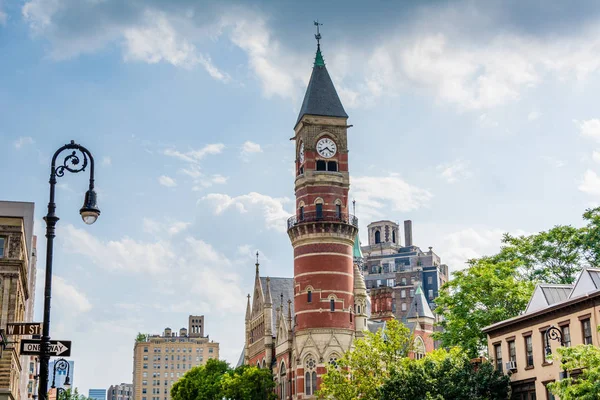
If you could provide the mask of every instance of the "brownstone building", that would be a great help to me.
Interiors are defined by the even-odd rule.
[[[599,334],[596,328],[600,323],[600,269],[587,268],[583,270],[574,285],[563,285],[541,284],[537,286],[524,313],[518,316],[483,328],[488,338],[488,351],[497,369],[510,374],[513,395],[513,399],[524,400],[554,400],[552,394],[547,391],[546,385],[561,378],[564,373],[559,362],[555,362],[547,356],[548,349],[553,353],[558,346],[573,346],[581,344],[600,346]],[[545,334],[550,328],[557,334],[555,341]],[[567,371],[568,374],[574,374],[578,371]]]
[[[33,295],[35,275],[35,238],[33,234],[33,221],[34,203],[1,201],[0,206],[0,329],[5,330],[7,323],[31,321],[33,313]],[[10,343],[4,350],[0,359],[0,400],[15,400],[23,397],[27,398],[26,390],[29,377],[27,373],[29,357],[21,357],[19,353],[21,336],[8,335],[7,339]]]

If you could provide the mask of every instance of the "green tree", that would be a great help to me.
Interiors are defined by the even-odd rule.
[[[583,215],[583,217],[587,224],[582,230],[582,245],[584,257],[589,264],[594,267],[600,266],[600,207],[591,209],[587,209]]]
[[[223,377],[222,382],[223,394],[227,399],[244,400],[276,400],[277,396],[274,392],[275,384],[272,373],[269,369],[261,369],[254,366],[240,366]]]
[[[224,361],[213,359],[209,359],[205,365],[195,367],[185,373],[183,377],[174,384],[171,390],[171,396],[172,400],[222,400],[224,396],[222,385],[223,376],[230,371],[229,365]]]
[[[569,377],[553,383],[548,384],[548,389],[562,400],[595,400],[600,399],[600,348],[590,345],[580,345],[572,347],[559,347],[557,350],[562,366],[569,371],[577,369],[581,369],[581,374],[575,378]]]
[[[357,340],[354,344],[354,348],[345,353],[338,361],[336,365],[329,365],[326,373],[322,378],[321,388],[318,395],[324,398],[337,400],[376,399],[378,388],[383,385],[393,371],[401,365],[401,361],[406,358],[412,346],[413,338],[408,328],[396,320],[391,320],[386,322],[386,327],[384,331],[380,329],[377,333],[365,332],[365,337]]]
[[[147,339],[148,334],[138,333],[136,337],[136,342],[145,342]]]
[[[535,282],[562,284],[570,284],[574,282],[577,274],[581,269],[584,252],[584,230],[565,225],[556,226],[550,230],[527,236],[512,236],[506,233],[502,240],[503,245],[499,254],[491,258],[496,261],[506,261],[513,262],[519,266],[519,271],[525,279]]]
[[[454,348],[449,351],[440,350],[427,354],[422,360],[404,359],[402,363],[402,367],[394,370],[390,378],[379,390],[379,400],[411,400],[415,399],[442,400],[507,400],[510,392],[510,378],[498,371],[488,362],[478,365],[471,363],[469,358],[460,348]]]
[[[76,387],[75,389],[61,390],[57,397],[58,400],[91,400],[91,399],[83,395],[79,394],[78,390]]]
[[[443,328],[443,332],[435,332],[434,337],[442,342],[442,346],[447,348],[457,346],[463,347],[469,357],[476,357],[487,348],[486,335],[481,331],[483,327],[515,316],[525,309],[534,288],[533,283],[520,279],[517,271],[518,265],[514,262],[501,261],[497,262],[488,258],[484,258],[469,261],[469,266],[465,269],[454,273],[453,279],[444,285],[436,301],[436,312],[444,318],[440,324]]]

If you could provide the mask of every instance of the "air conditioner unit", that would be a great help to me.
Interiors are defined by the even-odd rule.
[[[509,371],[515,371],[517,370],[517,366],[516,361],[510,361],[506,362],[506,369]]]

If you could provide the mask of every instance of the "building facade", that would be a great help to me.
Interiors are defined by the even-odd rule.
[[[33,294],[35,282],[35,238],[33,234],[34,208],[34,203],[2,201],[0,205],[0,329],[5,329],[8,323],[31,321],[33,314]],[[0,360],[0,400],[9,399],[21,399],[22,394],[26,399],[28,387],[29,377],[27,369],[29,365],[29,357],[19,356],[20,340],[28,336],[7,335],[7,340],[12,343],[2,352]]]
[[[106,400],[106,389],[89,389],[88,397],[92,400]]]
[[[107,396],[106,400],[134,400],[133,389],[133,384],[125,383],[119,384],[110,386],[107,392]]]
[[[208,336],[204,336],[204,316],[190,316],[188,322],[188,328],[181,328],[178,333],[173,331],[169,328],[165,328],[162,334],[150,335],[138,339],[134,346],[133,387],[133,399],[138,400],[169,400],[171,387],[184,373],[196,366],[205,364],[208,359],[219,359],[219,343],[210,340]]]
[[[600,337],[596,328],[600,323],[600,269],[583,269],[574,285],[559,285],[541,284],[536,287],[524,314],[486,327],[483,331],[487,334],[489,354],[497,369],[510,374],[513,398],[521,400],[550,400],[555,398],[545,389],[547,384],[560,379],[564,374],[559,362],[554,362],[546,356],[548,351],[554,353],[557,347],[562,345],[567,347],[583,344],[600,345]],[[558,340],[547,339],[546,332],[551,328],[558,334]],[[577,371],[566,371],[569,375],[576,376]]]
[[[368,245],[362,247],[362,251],[365,257],[363,268],[366,286],[371,298],[371,314],[373,318],[386,319],[394,317],[402,321],[406,321],[416,290],[420,287],[431,309],[435,311],[435,300],[438,296],[441,286],[448,281],[449,273],[447,265],[441,263],[440,257],[429,247],[428,251],[423,251],[413,244],[412,221],[404,221],[404,245],[401,244],[401,234],[399,225],[392,220],[375,221],[368,225]]]

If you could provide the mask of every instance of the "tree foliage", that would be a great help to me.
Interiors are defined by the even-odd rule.
[[[591,266],[596,267],[600,266],[600,207],[591,209],[587,209],[583,215],[584,219],[587,223],[585,227],[581,229],[582,233],[581,243],[582,242],[583,255],[586,260]]]
[[[561,347],[557,349],[563,368],[569,371],[580,369],[582,373],[575,378],[569,377],[547,385],[548,389],[562,400],[595,400],[600,399],[600,348],[590,345],[580,345],[572,347]]]
[[[488,258],[470,260],[469,265],[466,269],[454,273],[453,279],[444,285],[436,301],[436,312],[443,317],[440,324],[443,328],[443,332],[435,332],[434,337],[442,341],[442,346],[447,348],[457,346],[462,347],[470,357],[477,357],[487,346],[486,336],[481,330],[486,326],[515,316],[524,310],[533,291],[534,287],[533,283],[519,279],[516,263],[505,261],[496,262]]]
[[[78,389],[76,388],[74,389],[60,390],[60,392],[57,396],[57,400],[91,400],[91,399],[83,395],[79,394]]]
[[[180,379],[174,384],[171,390],[171,400],[221,400],[225,398],[232,400],[272,400],[277,398],[273,391],[275,385],[270,369],[260,369],[254,366],[242,366],[232,370],[226,362],[213,359],[209,359],[205,365],[192,368]]]
[[[138,333],[136,337],[136,342],[145,342],[147,339],[148,334]]]
[[[260,369],[254,366],[240,366],[223,377],[222,384],[224,397],[228,399],[261,400],[276,400],[277,396],[274,392],[275,384],[272,373],[269,369]]]
[[[427,354],[422,360],[404,359],[401,368],[394,369],[390,378],[379,390],[381,400],[411,400],[416,399],[439,400],[507,400],[510,392],[510,378],[495,369],[492,364],[487,362],[477,365],[472,363],[467,355],[458,348],[454,348],[449,351],[440,350]]]
[[[386,323],[385,332],[380,329],[377,333],[365,332],[365,337],[355,341],[354,348],[347,352],[337,361],[337,365],[329,365],[326,373],[322,378],[321,388],[318,395],[324,398],[340,400],[367,399],[376,399],[378,388],[383,385],[393,371],[400,366],[403,359],[407,357],[412,345],[412,336],[408,328],[396,320],[391,320]]]

